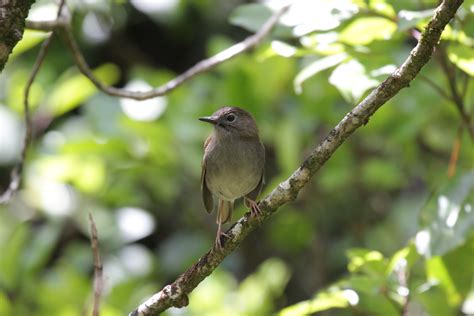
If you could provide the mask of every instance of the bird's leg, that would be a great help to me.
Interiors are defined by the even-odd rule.
[[[248,198],[249,197],[245,197],[245,202],[246,206],[250,208],[251,215],[255,217],[259,221],[261,221],[262,212],[259,207],[257,202]]]
[[[218,226],[217,233],[215,241],[215,245],[218,250],[222,251],[223,249],[221,241],[221,236],[224,236],[229,238],[230,236],[226,233],[222,231],[222,225],[219,221],[218,224]]]

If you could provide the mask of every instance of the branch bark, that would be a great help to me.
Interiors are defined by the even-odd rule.
[[[378,86],[334,127],[326,137],[312,152],[295,172],[285,181],[279,184],[272,192],[259,202],[259,206],[262,211],[262,221],[258,221],[247,213],[234,224],[226,233],[228,237],[224,238],[222,252],[215,248],[210,250],[172,283],[165,287],[131,312],[129,316],[146,316],[157,315],[171,307],[182,307],[188,304],[188,294],[196,288],[199,283],[212,273],[225,257],[238,247],[248,234],[258,227],[282,205],[295,199],[302,188],[309,182],[311,178],[331,156],[344,141],[358,128],[368,123],[370,117],[384,104],[394,96],[403,88],[408,87],[411,82],[430,59],[433,51],[439,41],[442,31],[453,17],[464,0],[444,0],[438,7],[423,33],[420,40],[402,65]]]
[[[18,41],[22,38],[25,26],[25,20],[28,14],[30,8],[34,0],[25,0],[21,1],[9,0],[0,0],[0,73],[2,72],[10,54]]]

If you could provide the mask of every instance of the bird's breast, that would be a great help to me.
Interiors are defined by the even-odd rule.
[[[258,184],[263,172],[264,156],[263,147],[258,139],[253,141],[241,141],[236,143],[231,141],[212,144],[213,146],[207,149],[205,154],[206,174],[206,182],[210,191],[219,198],[225,200],[234,200],[247,194],[253,190]]]

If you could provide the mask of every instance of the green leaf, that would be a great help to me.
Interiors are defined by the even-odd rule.
[[[9,299],[6,294],[2,291],[0,291],[0,315],[13,315],[12,310],[13,312],[13,307]]]
[[[349,61],[338,65],[329,78],[329,82],[337,88],[347,102],[354,104],[360,99],[367,90],[377,85],[378,81],[369,77],[363,65],[356,60],[353,59]]]
[[[457,67],[465,72],[472,77],[474,77],[474,48],[457,44],[459,45],[448,45],[448,57],[452,63],[454,63]]]
[[[335,55],[324,57],[316,60],[305,67],[297,74],[294,80],[294,89],[297,94],[302,94],[302,84],[308,79],[320,72],[324,70],[332,67],[337,65],[347,59],[348,55],[345,53],[341,53]]]
[[[359,272],[363,272],[370,275],[383,275],[386,267],[385,259],[380,252],[368,249],[355,248],[347,250],[347,255],[350,261],[348,265],[348,270],[353,273]]]
[[[428,258],[432,256],[442,255],[463,244],[468,237],[474,226],[474,171],[471,171],[450,181],[449,183],[429,200],[426,207],[421,213],[421,218],[427,225],[424,229],[418,232],[415,238],[415,242],[418,252]]]
[[[391,258],[387,268],[386,274],[387,276],[394,272],[397,272],[403,269],[405,271],[409,271],[411,268],[420,257],[416,250],[415,244],[411,243],[409,245],[401,249],[394,254]]]
[[[77,73],[73,75],[66,74],[66,78],[59,80],[48,101],[48,110],[55,116],[59,116],[75,108],[83,103],[88,98],[98,91],[97,89],[91,81],[80,73]],[[101,81],[108,85],[115,83],[118,81],[120,74],[118,67],[113,64],[104,64],[93,71],[94,75]]]
[[[369,4],[369,8],[374,11],[383,15],[390,18],[394,18],[396,17],[396,13],[393,7],[384,0],[370,0]]]
[[[261,4],[246,4],[238,7],[234,10],[230,16],[229,20],[231,24],[242,27],[250,31],[254,32],[258,31],[265,22],[269,19],[272,14],[272,10],[266,6]]]
[[[363,311],[362,315],[383,316],[400,316],[400,312],[394,303],[388,297],[383,295],[383,288],[379,288],[373,287],[372,292],[370,293],[360,293],[357,291],[359,295],[359,302],[357,308]],[[356,290],[358,288],[353,288]]]
[[[376,40],[385,40],[390,39],[392,35],[397,29],[397,25],[393,22],[385,18],[377,17],[368,17],[366,18],[361,18],[357,19],[342,30],[339,36],[340,41],[350,45],[366,45]]]
[[[26,29],[24,33],[22,38],[17,44],[14,48],[9,58],[11,59],[23,53],[32,48],[40,43],[47,37],[49,33],[41,31],[30,30]]]
[[[446,302],[446,296],[444,291],[439,285],[433,284],[427,282],[418,288],[411,297],[412,300],[417,303],[421,303],[426,315],[435,316],[452,316],[459,315],[456,311],[456,309]]]
[[[245,302],[245,307],[249,314],[258,314],[265,315],[270,313],[270,308],[272,299],[281,295],[289,279],[290,275],[289,270],[285,263],[281,260],[276,258],[271,258],[262,263],[258,270],[249,276],[240,284],[238,292],[237,300],[241,302]]]
[[[460,295],[464,297],[467,295],[474,285],[472,282],[472,278],[474,275],[474,266],[473,262],[474,248],[474,231],[472,231],[470,235],[470,239],[463,245],[448,253],[443,256],[443,262],[452,280],[452,281]],[[461,270],[460,267],[464,267]]]
[[[59,223],[53,223],[52,225],[42,226],[35,231],[35,239],[30,240],[24,257],[25,267],[25,277],[31,280],[34,280],[35,275],[42,271],[50,259],[53,251],[56,246],[61,233],[62,227]]]
[[[438,256],[430,258],[426,262],[426,272],[428,281],[434,284],[439,284],[441,288],[445,291],[448,301],[449,305],[454,306],[458,305],[461,301],[461,297],[457,290],[442,258]]]
[[[344,308],[349,306],[349,302],[345,293],[344,290],[337,289],[329,290],[325,291],[318,294],[313,299],[305,301],[300,302],[294,305],[287,307],[280,311],[277,315],[282,316],[296,316],[309,315],[313,314],[317,312],[323,311],[335,308]]]
[[[441,39],[446,40],[452,41],[465,46],[470,47],[474,47],[474,38],[469,37],[463,30],[455,29],[448,24],[445,28],[441,36]]]
[[[30,227],[25,224],[23,225],[19,225],[13,232],[6,244],[6,246],[2,248],[0,264],[0,284],[7,289],[12,290],[18,285],[17,282],[22,274],[23,266],[23,262],[22,258],[24,250],[30,240],[31,236]]]

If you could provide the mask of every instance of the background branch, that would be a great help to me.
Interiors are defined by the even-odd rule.
[[[276,12],[268,19],[257,33],[209,58],[202,60],[182,74],[169,81],[163,85],[146,92],[132,91],[108,86],[99,80],[93,73],[81,52],[70,27],[70,21],[69,14],[63,0],[62,0],[59,6],[57,17],[55,21],[26,21],[26,28],[52,32],[43,43],[25,89],[24,108],[26,130],[19,162],[17,164],[11,172],[11,179],[7,189],[0,197],[0,204],[8,203],[19,187],[22,172],[28,146],[30,142],[32,134],[32,125],[29,110],[28,98],[31,86],[44,59],[53,36],[56,33],[61,33],[74,58],[77,66],[82,73],[91,80],[98,89],[109,95],[140,100],[148,99],[166,94],[178,87],[188,80],[201,73],[205,72],[230,59],[242,53],[251,49],[260,43],[266,35],[268,35],[279,19],[288,9],[290,5],[286,5]]]
[[[28,147],[32,136],[32,125],[29,108],[29,96],[32,85],[45,58],[54,34],[54,30],[42,44],[31,73],[27,82],[24,92],[24,117],[25,131],[22,148],[19,160],[11,172],[10,181],[6,190],[0,197],[0,204],[8,203],[11,199],[18,189],[21,181],[21,177]],[[65,0],[61,0],[58,8],[57,19],[59,19]]]
[[[407,87],[424,65],[428,62],[444,28],[454,16],[463,0],[444,0],[438,7],[424,31],[420,40],[403,64],[378,86],[360,103],[339,122],[294,173],[285,181],[281,183],[258,204],[263,213],[261,222],[257,221],[247,213],[232,226],[226,233],[229,237],[224,239],[222,251],[211,249],[171,284],[166,286],[159,292],[154,295],[132,312],[130,316],[143,316],[156,315],[171,307],[182,307],[188,304],[188,294],[216,268],[228,254],[238,247],[248,234],[258,227],[282,205],[295,199],[300,191],[309,181],[314,174],[331,156],[342,143],[358,128],[366,124],[371,116],[386,102],[399,92],[403,88]]]
[[[100,255],[98,238],[97,229],[91,213],[89,211],[89,217],[91,237],[91,245],[93,257],[94,267],[93,292],[94,293],[93,300],[93,305],[92,316],[99,316],[100,306],[100,302],[103,290],[103,267]]]
[[[454,65],[450,63],[448,56],[444,47],[440,46],[437,51],[436,58],[442,69],[446,77],[447,82],[450,90],[451,95],[450,99],[456,107],[459,113],[462,122],[472,139],[474,139],[474,127],[472,124],[470,116],[466,111],[466,110],[463,98],[467,89],[467,78],[463,84],[462,91],[458,90],[457,80],[455,71],[456,69]]]
[[[108,95],[139,100],[143,100],[164,95],[175,89],[190,79],[201,73],[205,72],[230,59],[257,46],[267,34],[268,35],[280,18],[288,9],[289,4],[283,7],[272,15],[263,25],[258,32],[242,41],[220,52],[213,56],[199,62],[180,75],[160,86],[148,91],[143,92],[139,91],[132,91],[108,86],[96,77],[87,63],[72,33],[69,23],[65,23],[64,19],[58,20],[54,23],[48,22],[35,22],[27,21],[27,27],[33,29],[46,31],[51,30],[60,30],[66,43],[72,54],[76,64],[82,74],[89,78],[93,82],[96,87]]]

